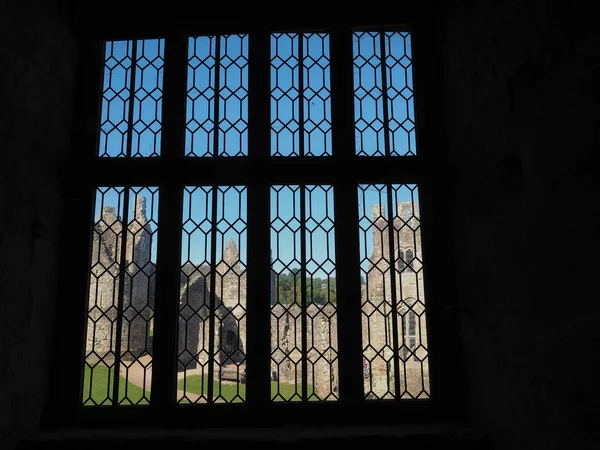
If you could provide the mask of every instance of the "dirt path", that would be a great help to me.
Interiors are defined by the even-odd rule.
[[[123,361],[121,367],[121,376],[126,377],[128,381],[141,388],[148,391],[150,390],[152,379],[152,373],[151,356],[147,355],[133,362],[127,362]],[[176,390],[176,397],[178,401],[186,396],[192,403],[196,401],[201,397],[197,394]]]

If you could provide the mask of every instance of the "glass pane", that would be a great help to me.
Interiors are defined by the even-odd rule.
[[[417,154],[416,147],[415,122],[413,88],[412,56],[411,39],[410,33],[402,32],[389,32],[385,34],[385,45],[387,80],[387,104],[389,120],[390,152],[391,156],[413,156]]]
[[[248,136],[247,132],[248,126],[248,37],[244,35],[221,36],[220,82],[219,101],[219,130],[220,134],[219,138],[218,151],[218,156],[243,156],[248,154]]]
[[[225,35],[223,36],[203,36],[189,39],[188,54],[188,87],[186,117],[186,155],[202,157],[211,156],[244,156],[248,154],[248,35]],[[219,133],[214,133],[217,126]]]
[[[305,225],[306,239],[306,304],[307,326],[305,331],[307,338],[307,357],[308,383],[314,385],[314,392],[309,392],[309,401],[318,400],[336,400],[338,396],[338,362],[336,274],[333,186],[306,186]]]
[[[337,302],[336,295],[333,190],[332,186],[273,186],[271,190],[271,243],[272,265],[271,308],[271,398],[275,401],[303,401],[336,400],[338,396],[337,323]]]
[[[271,154],[275,156],[324,156],[331,155],[331,128],[329,35],[320,33],[279,33],[271,35]]]
[[[184,189],[182,248],[182,267],[180,277],[180,293],[178,331],[178,383],[177,400],[187,402],[208,401],[208,371],[210,344],[209,339],[210,294],[209,289],[211,266],[212,233],[213,199],[211,187],[203,187],[191,188]]]
[[[213,394],[215,402],[237,402],[245,400],[246,336],[246,280],[247,216],[246,187],[219,187],[217,191],[216,240],[217,261],[215,275],[216,310],[215,321],[215,365],[214,370],[216,381]]]
[[[299,46],[300,38],[298,34],[273,34],[271,38],[271,154],[277,156],[299,156],[301,152],[299,140],[299,112],[300,108],[299,69]]]
[[[272,260],[271,313],[271,386],[272,398],[277,401],[302,401],[302,337],[301,254],[301,206],[299,186],[274,186],[271,191],[271,250]]]
[[[127,155],[128,118],[129,118],[132,57],[132,41],[106,42],[101,121],[100,132],[99,157],[121,157]]]
[[[114,400],[115,367],[119,369],[118,405],[148,404],[150,399],[152,352],[153,318],[155,287],[156,248],[158,224],[158,189],[154,187],[133,187],[126,193],[123,187],[100,187],[96,193],[95,221],[93,231],[85,363],[82,401],[84,405],[111,405]],[[122,218],[127,215],[127,232],[125,248],[123,249]],[[125,212],[125,203],[129,204]]]
[[[422,399],[430,397],[429,366],[425,304],[422,249],[419,206],[417,185],[407,185],[397,184],[391,186],[391,200],[396,209],[393,219],[394,227],[393,240],[396,257],[395,271],[396,299],[398,318],[398,346],[400,386],[400,399]],[[398,264],[398,249],[403,249],[405,257],[402,270]]]
[[[158,188],[154,187],[148,188],[134,187],[129,190],[128,231],[125,254],[126,267],[124,273],[123,324],[123,337],[121,343],[121,374],[128,383],[125,388],[119,390],[119,404],[129,404],[136,403],[137,389],[130,393],[128,387],[130,383],[144,390],[144,398],[142,403],[148,403],[151,384],[152,347],[155,286],[156,251],[158,232]]]
[[[416,185],[361,185],[359,189],[359,226],[361,251],[362,319],[364,395],[367,399],[412,398],[430,398],[428,354],[423,279],[418,189]],[[391,203],[396,208],[391,219],[393,230],[390,237],[390,218],[386,211]]]
[[[188,68],[188,86],[186,116],[186,155],[201,156],[214,156],[215,98],[215,70],[216,60],[215,53],[216,37],[212,36],[189,38],[188,55],[189,59]]]
[[[133,102],[133,130],[131,156],[137,157],[158,156],[161,150],[162,111],[162,92],[164,65],[164,39],[140,40],[137,44],[137,49],[135,83],[135,96]]]
[[[162,120],[162,92],[164,61],[164,39],[124,41],[110,41],[106,43],[99,148],[99,157],[124,157],[128,156],[141,157],[160,155]]]
[[[304,56],[303,60],[304,78],[303,88],[304,112],[304,143],[305,147],[304,154],[308,156],[330,156],[332,152],[331,136],[330,73],[329,34],[311,33],[303,34]]]
[[[179,403],[240,402],[245,400],[246,328],[246,252],[247,244],[246,227],[247,210],[246,187],[185,187],[184,195],[181,284],[179,323],[178,382],[177,399]]]
[[[416,156],[416,146],[413,85],[411,35],[406,32],[356,32],[353,36],[354,66],[354,89],[356,154],[363,156],[383,156],[387,154],[394,156]]]

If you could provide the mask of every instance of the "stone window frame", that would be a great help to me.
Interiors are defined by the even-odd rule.
[[[407,248],[404,250],[405,258],[405,265],[410,269],[408,270],[413,270],[414,266],[413,261],[415,257],[415,253],[413,249],[411,248]]]
[[[397,260],[398,258],[397,266],[396,270],[401,273],[405,268],[406,267],[404,251],[401,247],[398,250]]]
[[[409,349],[403,349],[403,356],[405,359],[409,352],[409,351],[413,351],[417,348],[416,342],[417,336],[417,314],[410,308],[402,317],[403,341],[403,345]],[[414,303],[414,299],[409,299],[404,300],[407,304],[411,305]],[[414,361],[417,361],[417,357],[413,355],[412,357]],[[411,327],[415,331],[411,334]]]
[[[452,390],[452,377],[446,377],[443,383],[432,376],[432,401],[403,401],[365,402],[362,387],[359,248],[358,237],[357,185],[365,183],[419,183],[424,221],[430,213],[435,172],[434,151],[424,144],[423,131],[434,128],[425,125],[432,115],[421,113],[420,87],[433,80],[425,73],[434,66],[424,55],[433,45],[409,26],[389,27],[385,30],[411,31],[413,38],[415,109],[419,154],[409,157],[359,157],[354,154],[354,131],[351,33],[359,27],[330,27],[317,30],[330,33],[331,52],[333,155],[324,157],[275,158],[270,156],[269,65],[268,37],[270,32],[302,31],[302,27],[250,30],[250,93],[249,156],[227,158],[184,158],[184,143],[187,48],[187,36],[201,35],[193,25],[176,32],[129,34],[123,31],[83,41],[79,68],[78,103],[81,107],[75,137],[80,152],[74,152],[73,160],[86,175],[77,180],[81,190],[71,196],[70,218],[81,226],[71,234],[73,238],[87,243],[86,226],[93,221],[89,207],[96,185],[148,185],[160,187],[160,200],[155,325],[155,337],[161,335],[156,330],[164,328],[163,339],[155,341],[153,387],[151,407],[138,408],[80,409],[76,386],[81,365],[77,358],[56,358],[69,375],[54,379],[71,400],[51,409],[75,423],[111,424],[117,414],[127,417],[131,424],[161,423],[197,426],[199,417],[205,426],[220,424],[233,414],[255,425],[256,412],[275,424],[301,423],[319,420],[329,423],[348,423],[368,410],[369,422],[390,416],[429,419],[443,413],[449,402],[446,393]],[[176,303],[168,301],[178,289],[179,246],[182,187],[200,182],[204,185],[222,185],[235,184],[248,186],[248,233],[255,237],[248,240],[248,316],[256,331],[248,333],[248,359],[256,362],[247,372],[247,401],[241,411],[238,405],[203,405],[192,408],[177,407],[174,394],[174,372],[176,341],[172,331],[176,324]],[[336,222],[346,225],[337,228],[338,280],[353,280],[357,283],[338,283],[338,296],[348,297],[347,306],[339,308],[340,371],[340,400],[334,404],[323,404],[321,408],[303,403],[275,405],[269,402],[269,305],[251,301],[268,291],[270,274],[269,236],[270,226],[268,201],[271,184],[330,184],[335,186]],[[143,38],[165,37],[165,73],[163,95],[163,131],[162,156],[153,158],[103,159],[97,157],[99,96],[104,40]],[[83,329],[83,304],[75,293],[85,292],[86,268],[80,266],[66,277],[74,288],[70,301],[79,301],[80,309],[63,305],[64,319],[74,324],[73,333]],[[447,328],[430,305],[430,316],[432,366],[445,366],[441,343]],[[87,250],[82,246],[71,253],[75,261],[87,260]],[[76,352],[84,344],[71,339],[68,348]],[[428,251],[428,227],[423,227],[424,252]],[[361,29],[384,30],[378,26],[366,26]],[[434,300],[437,296],[427,293],[427,298]],[[265,377],[260,370],[255,367],[264,367]]]

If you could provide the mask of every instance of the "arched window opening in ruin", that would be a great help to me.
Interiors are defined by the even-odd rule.
[[[399,251],[398,258],[397,269],[400,273],[405,267],[405,256],[404,251],[400,249]]]
[[[402,321],[404,333],[403,337],[404,341],[403,356],[405,360],[408,356],[411,352],[414,352],[417,346],[417,317],[414,311],[410,310],[402,317]],[[413,361],[417,361],[416,356],[413,356]]]
[[[411,268],[412,269],[414,269],[414,265],[413,263],[414,257],[414,253],[412,249],[407,249],[405,253],[406,259],[405,259],[407,266]]]
[[[235,332],[233,330],[229,329],[226,333],[225,346],[225,350],[228,354],[232,354],[236,349],[237,351],[237,341]]]

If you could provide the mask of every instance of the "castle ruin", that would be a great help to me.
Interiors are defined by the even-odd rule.
[[[133,219],[128,226],[125,250],[122,245],[123,229],[122,221],[118,218],[113,207],[104,207],[94,226],[92,244],[92,265],[91,270],[86,351],[87,359],[102,359],[108,362],[114,359],[114,352],[117,345],[117,335],[116,318],[120,307],[123,312],[121,339],[121,354],[123,359],[137,358],[149,353],[150,348],[149,335],[149,325],[153,302],[155,278],[155,266],[150,259],[151,233],[146,215],[146,202],[144,197],[137,197]],[[122,307],[118,303],[120,287],[119,281],[121,269],[124,275],[123,298]],[[124,268],[120,263],[124,260]]]
[[[395,289],[397,316],[397,336],[400,365],[399,375],[400,394],[401,398],[427,398],[430,392],[429,379],[428,350],[426,327],[420,224],[419,213],[412,202],[398,202],[392,222],[393,226],[392,241],[389,235],[389,219],[385,215],[385,207],[381,205],[372,205],[373,251],[369,258],[365,284],[362,294],[362,334],[365,376],[365,393],[371,393],[376,398],[392,398],[395,387],[393,360],[393,332],[394,326],[392,289]],[[394,254],[390,264],[390,242],[392,242]]]
[[[396,291],[398,345],[400,361],[400,396],[409,398],[429,396],[429,372],[427,360],[427,339],[425,322],[421,246],[418,215],[411,202],[397,203],[397,209],[393,224],[394,270],[390,270],[390,252],[388,222],[382,205],[373,205],[373,249],[362,290],[362,330],[365,394],[371,398],[391,398],[394,394],[392,281]],[[128,225],[125,252],[121,245],[123,226],[113,207],[104,207],[94,227],[86,351],[86,360],[100,360],[111,363],[117,346],[117,320],[120,270],[124,275],[121,341],[121,360],[130,361],[152,354],[152,315],[154,304],[155,267],[150,258],[152,238],[144,197],[136,197],[134,216]],[[246,308],[246,270],[234,241],[229,239],[214,273],[215,329],[213,341],[216,380],[245,382]],[[211,266],[188,263],[181,268],[179,303],[178,346],[178,372],[207,374],[210,349],[209,317],[211,293]],[[307,329],[308,382],[321,399],[331,399],[337,391],[337,323],[336,306],[330,303],[323,305],[309,304],[306,309]],[[271,377],[281,383],[301,384],[302,333],[300,304],[283,305],[276,300],[275,277],[273,272],[271,294]]]

